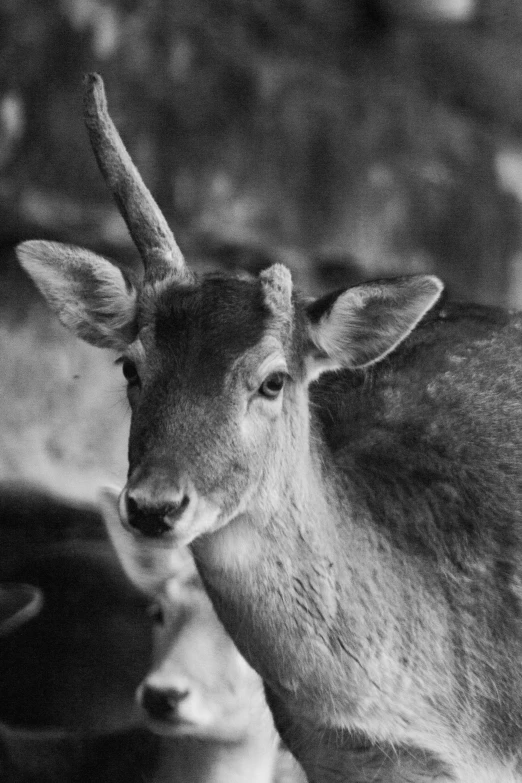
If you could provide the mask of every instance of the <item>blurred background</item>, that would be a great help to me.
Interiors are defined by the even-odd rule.
[[[83,127],[81,107],[82,73],[97,69],[105,78],[111,113],[143,175],[174,228],[184,250],[193,263],[261,266],[278,257],[290,264],[305,286],[315,289],[352,278],[436,269],[459,298],[501,303],[518,300],[519,210],[518,144],[522,121],[522,3],[514,0],[95,0],[0,0],[0,229],[4,246],[21,235],[53,237],[101,249],[127,261],[134,257],[128,236],[99,176]]]
[[[277,260],[290,266],[299,285],[312,293],[378,276],[433,271],[445,280],[453,299],[522,307],[522,0],[0,0],[0,493],[8,499],[0,509],[3,578],[41,577],[29,562],[49,540],[67,540],[79,528],[59,521],[63,502],[73,509],[93,507],[99,483],[124,482],[128,413],[122,381],[110,355],[77,342],[55,322],[16,263],[12,247],[23,239],[44,238],[84,245],[127,265],[139,263],[124,226],[97,170],[82,121],[82,74],[94,70],[103,75],[113,118],[137,166],[171,224],[190,264],[200,269],[260,269]],[[23,718],[13,706],[7,717]]]

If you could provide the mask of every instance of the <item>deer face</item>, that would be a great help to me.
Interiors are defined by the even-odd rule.
[[[152,730],[163,735],[191,736],[222,741],[239,741],[254,731],[259,731],[259,721],[269,719],[260,679],[240,655],[217,618],[199,580],[194,574],[193,579],[184,582],[175,578],[167,581],[152,607],[154,660],[150,671],[138,688],[137,699]]]
[[[166,536],[184,545],[200,534],[220,528],[246,508],[278,462],[282,444],[291,440],[293,404],[304,370],[291,339],[291,320],[281,326],[267,305],[262,280],[212,277],[191,285],[161,285],[155,296],[148,294],[141,309],[138,336],[123,353],[123,370],[127,378],[132,417],[129,454],[129,479],[121,506],[125,522],[146,536]]]

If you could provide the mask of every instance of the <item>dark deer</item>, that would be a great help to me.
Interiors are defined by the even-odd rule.
[[[504,783],[522,780],[521,467],[522,318],[498,310],[443,304],[439,279],[424,275],[368,283],[312,301],[293,289],[289,270],[277,264],[255,277],[197,276],[188,269],[167,224],[134,167],[108,115],[101,78],[91,75],[86,82],[86,121],[99,166],[116,199],[143,260],[144,278],[132,285],[113,264],[83,249],[38,241],[23,243],[17,255],[63,323],[88,342],[120,351],[132,410],[128,482],[119,502],[123,523],[144,546],[163,550],[189,544],[215,609],[243,655],[262,677],[279,732],[312,781],[440,781]]]

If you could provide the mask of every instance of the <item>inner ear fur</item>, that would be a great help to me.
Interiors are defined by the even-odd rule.
[[[418,275],[363,284],[346,290],[336,292],[311,303],[307,307],[310,338],[314,348],[309,359],[309,375],[312,380],[326,370],[345,368],[362,368],[379,361],[396,348],[412,331],[427,312],[435,305],[443,290],[443,284],[436,276]]]
[[[135,288],[118,267],[106,259],[86,249],[54,242],[38,241],[30,241],[20,244],[16,249],[17,257],[63,325],[75,332],[79,337],[96,346],[121,350],[136,337],[136,306],[137,294]]]

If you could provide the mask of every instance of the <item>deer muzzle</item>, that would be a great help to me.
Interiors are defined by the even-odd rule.
[[[172,490],[157,497],[153,497],[145,488],[128,486],[123,492],[120,498],[120,516],[125,527],[147,538],[162,538],[175,534],[176,523],[180,520],[187,511],[191,502],[189,494],[182,489]]]

